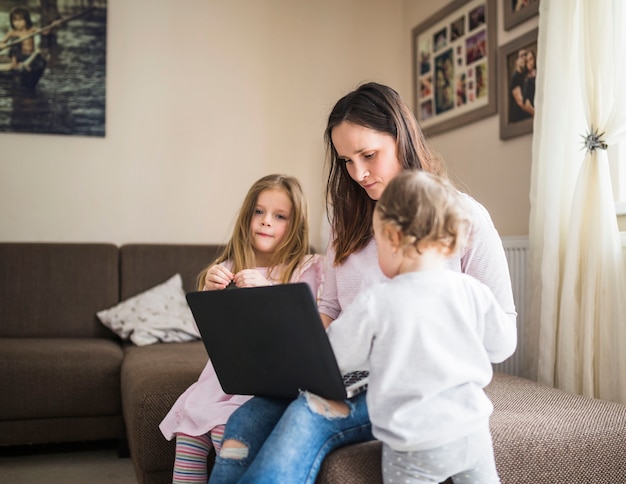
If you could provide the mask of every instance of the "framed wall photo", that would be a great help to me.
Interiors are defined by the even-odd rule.
[[[538,14],[540,0],[503,0],[504,8],[503,7],[504,17],[504,27],[507,31],[528,19]]]
[[[496,74],[497,31],[496,0],[456,0],[417,26],[412,30],[413,46],[413,66],[414,112],[425,135],[433,135],[447,131],[496,113],[497,89],[495,82]]]
[[[498,53],[499,78],[498,87],[498,99],[500,118],[500,139],[507,139],[532,132],[534,115],[535,82],[537,71],[536,67],[537,59],[537,47],[538,29],[535,29],[500,47]]]
[[[0,44],[0,132],[69,135],[104,137],[106,116],[106,58],[107,0],[74,1],[70,0],[32,0],[28,1],[0,0],[0,39],[8,39]]]

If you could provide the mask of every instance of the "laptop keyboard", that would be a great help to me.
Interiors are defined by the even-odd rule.
[[[348,386],[354,383],[363,379],[369,375],[369,371],[361,370],[357,370],[344,374],[343,377],[344,386]]]

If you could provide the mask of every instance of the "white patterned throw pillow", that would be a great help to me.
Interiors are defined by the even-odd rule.
[[[201,338],[186,300],[180,274],[176,274],[163,283],[128,299],[109,309],[97,312],[98,319],[125,341],[129,339],[138,346],[142,346],[160,342],[184,342]]]

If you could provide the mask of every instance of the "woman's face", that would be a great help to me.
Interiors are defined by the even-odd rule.
[[[344,121],[333,128],[331,135],[332,142],[340,160],[344,161],[350,177],[363,188],[371,199],[378,200],[389,181],[397,175],[403,169],[397,157],[397,146],[396,139],[391,135],[349,122]]]

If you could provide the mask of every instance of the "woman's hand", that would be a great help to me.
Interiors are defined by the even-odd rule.
[[[216,264],[208,269],[206,273],[204,286],[203,290],[218,290],[226,288],[233,280],[235,276],[232,272],[222,265]]]
[[[233,280],[238,288],[250,287],[267,286],[272,284],[256,269],[245,269],[235,274],[235,275]]]
[[[327,315],[322,313],[320,313],[320,315],[323,325],[325,329],[328,329],[331,324],[334,320],[334,319]]]

